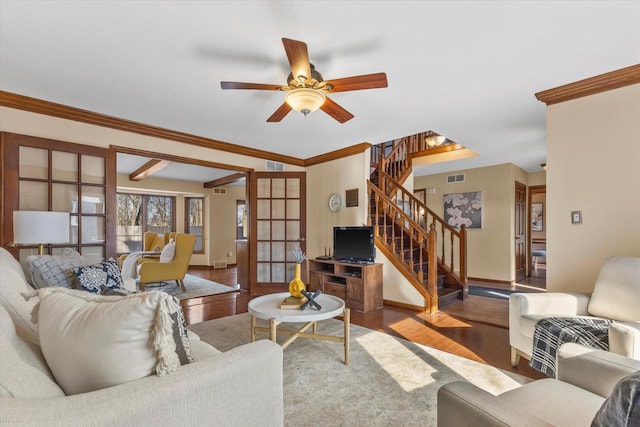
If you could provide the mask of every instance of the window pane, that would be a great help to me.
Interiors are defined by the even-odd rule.
[[[48,210],[48,184],[44,182],[19,181],[19,195],[20,199],[19,204],[20,210],[41,210],[45,211]]]
[[[19,176],[22,178],[31,178],[48,179],[48,151],[49,150],[22,146],[19,149]]]
[[[82,178],[82,182],[87,183],[104,184],[105,180],[105,162],[104,158],[86,155],[81,156]]]
[[[146,196],[147,200],[146,208],[147,208],[146,226],[145,230],[160,234],[170,232],[174,230],[173,219],[173,198],[166,196]]]
[[[75,184],[64,184],[54,183],[52,186],[52,211],[77,213],[78,211],[77,201],[78,195],[78,186]]]
[[[54,180],[76,182],[78,181],[78,168],[77,155],[78,154],[58,151],[52,151],[52,179]]]
[[[204,216],[204,198],[186,198],[186,208],[188,217],[186,231],[189,234],[196,236],[196,241],[194,249],[194,252],[203,252],[203,238]]]
[[[143,249],[142,240],[143,231],[142,222],[142,195],[120,193],[117,196],[117,234],[116,249],[117,253],[124,253],[136,251],[140,251]]]

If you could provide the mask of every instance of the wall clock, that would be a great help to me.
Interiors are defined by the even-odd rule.
[[[332,194],[329,199],[329,207],[331,211],[336,212],[340,211],[342,209],[343,205],[343,201],[342,197],[338,194]]]

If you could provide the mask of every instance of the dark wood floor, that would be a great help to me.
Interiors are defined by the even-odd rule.
[[[529,367],[527,361],[522,359],[518,368],[512,368],[509,360],[510,356],[508,330],[508,300],[476,296],[470,296],[464,301],[456,301],[442,308],[441,312],[431,315],[422,312],[386,305],[383,309],[365,313],[352,311],[351,318],[352,323],[403,338],[463,357],[510,371],[532,378],[545,378],[542,374]],[[239,292],[236,298],[218,297],[213,311],[208,311],[204,316],[198,316],[196,322],[246,312],[249,298],[245,292]],[[236,270],[234,266],[223,269],[190,269],[188,273],[231,286],[236,285]],[[531,277],[517,285],[510,286],[494,283],[470,283],[480,286],[522,291],[544,291],[544,277]]]

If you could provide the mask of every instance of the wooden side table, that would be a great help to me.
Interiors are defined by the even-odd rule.
[[[251,316],[251,342],[256,340],[256,331],[268,331],[271,340],[277,342],[277,334],[290,335],[281,345],[283,349],[292,343],[296,338],[304,338],[339,342],[344,344],[345,365],[349,365],[350,309],[345,307],[345,302],[340,298],[330,295],[323,294],[314,299],[322,306],[321,311],[310,308],[303,310],[280,309],[280,304],[284,298],[290,295],[287,291],[283,293],[269,294],[252,299],[248,305],[248,310]],[[343,314],[344,324],[344,336],[318,334],[316,322],[335,317]],[[306,322],[299,330],[278,330],[277,326],[282,323],[300,323]],[[268,328],[256,326],[256,318],[268,320],[270,324]],[[308,328],[312,328],[312,333],[307,332]]]

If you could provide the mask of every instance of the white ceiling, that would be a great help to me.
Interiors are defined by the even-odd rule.
[[[307,158],[364,142],[377,143],[431,129],[479,153],[479,157],[420,167],[415,174],[420,175],[512,162],[528,171],[540,171],[539,164],[545,161],[545,105],[536,100],[533,93],[635,64],[640,57],[640,1],[630,1],[240,1],[0,1],[0,86],[2,90],[222,141],[301,158]],[[331,98],[356,116],[342,125],[320,111],[305,117],[292,111],[281,123],[266,123],[266,119],[283,103],[284,94],[277,92],[220,89],[220,80],[284,84],[289,71],[281,40],[282,36],[307,42],[311,61],[326,79],[386,71],[389,88],[333,94]]]

